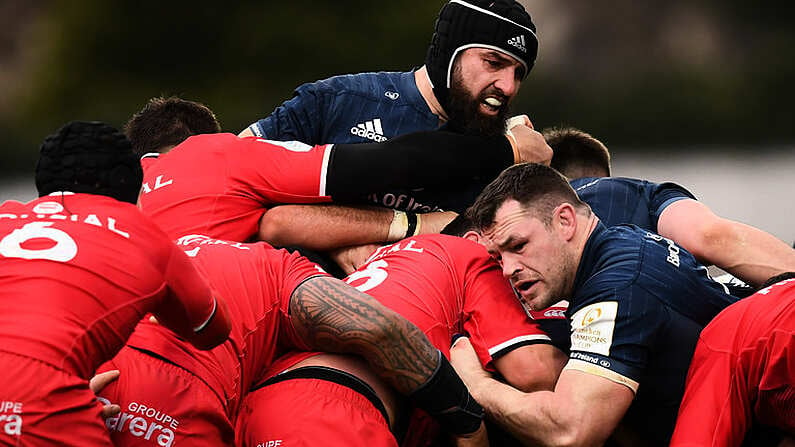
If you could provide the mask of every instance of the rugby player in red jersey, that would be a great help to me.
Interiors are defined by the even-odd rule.
[[[141,185],[142,171],[126,137],[111,127],[98,122],[70,122],[44,141],[36,171],[36,185],[41,197],[26,204],[9,201],[0,206],[0,295],[3,310],[0,314],[0,365],[5,375],[0,390],[0,444],[17,446],[40,445],[112,445],[100,416],[102,408],[87,383],[97,367],[119,351],[140,319],[152,311],[162,323],[199,349],[210,349],[226,339],[230,328],[224,300],[214,297],[187,257],[169,238],[134,206]]]
[[[795,355],[795,273],[789,272],[773,278],[757,293],[729,306],[716,316],[701,332],[688,374],[685,392],[679,411],[671,446],[721,446],[760,445],[761,441],[746,438],[752,430],[761,426],[771,427],[790,437],[795,437]]]
[[[474,241],[448,235],[425,235],[413,237],[377,250],[365,265],[346,279],[348,283],[369,294],[419,327],[445,356],[449,356],[450,342],[455,334],[467,333],[472,338],[482,364],[501,375],[508,383],[522,390],[551,390],[567,358],[542,329],[539,323],[559,324],[564,328],[563,343],[567,341],[566,321],[560,313],[534,313],[537,320],[529,319],[495,261],[489,256],[484,247]],[[247,397],[240,420],[239,441],[245,446],[257,446],[269,440],[281,440],[286,445],[346,445],[366,442],[372,446],[395,446],[399,441],[406,446],[429,445],[438,440],[439,429],[423,412],[414,412],[410,421],[405,417],[406,405],[359,361],[347,357],[316,353],[294,352],[280,359],[270,370],[266,381]],[[460,218],[451,225],[463,225],[450,231],[460,234],[465,227]]]
[[[453,409],[445,415],[448,427],[461,434],[475,431],[480,423],[477,406],[445,360],[416,327],[368,296],[318,270],[317,266],[296,253],[273,249],[264,242],[250,244],[222,241],[198,235],[188,235],[178,241],[217,294],[228,298],[233,326],[229,341],[209,352],[197,351],[156,325],[144,322],[136,330],[124,351],[100,370],[119,369],[122,375],[101,392],[107,403],[120,404],[122,413],[107,421],[116,445],[173,445],[232,445],[235,436],[232,428],[243,395],[260,379],[276,357],[287,349],[317,350],[358,354],[388,383],[400,392],[409,395],[433,414]]]

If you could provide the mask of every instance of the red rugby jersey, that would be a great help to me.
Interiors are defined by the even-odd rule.
[[[549,336],[525,313],[509,283],[504,279],[500,268],[483,247],[476,243],[462,238],[445,235],[433,234],[413,237],[382,247],[369,258],[366,264],[346,278],[347,282],[361,291],[369,294],[419,327],[428,336],[429,340],[448,357],[452,335],[467,333],[483,365],[489,369],[494,357],[526,344],[551,342]]]
[[[306,348],[295,333],[288,316],[290,295],[307,278],[325,274],[320,268],[298,254],[276,249],[263,242],[246,244],[213,239],[198,235],[181,237],[177,242],[192,259],[199,272],[206,278],[214,293],[226,300],[229,309],[232,328],[228,341],[210,351],[199,351],[160,326],[143,322],[127,342],[129,346],[153,352],[192,372],[209,385],[226,404],[231,418],[236,414],[241,396],[263,375],[265,370],[285,348]]]
[[[164,321],[182,321],[175,329],[187,335],[213,316],[225,318],[223,313],[216,313],[216,303],[207,286],[183,252],[175,246],[163,232],[134,206],[100,195],[56,193],[27,203],[7,202],[0,206],[0,297],[2,304],[0,315],[0,350],[34,358],[88,380],[97,366],[113,357],[123,345],[141,318],[151,311]]]
[[[790,434],[795,433],[795,364],[795,279],[789,279],[775,284],[729,306],[717,315],[701,332],[688,374],[686,388],[680,408],[671,446],[740,446],[754,421]]]
[[[424,332],[430,341],[448,358],[453,335],[467,333],[483,366],[493,371],[492,359],[527,344],[542,343],[550,344],[551,340],[535,320],[528,317],[507,280],[502,275],[501,269],[480,244],[461,238],[446,235],[432,234],[413,237],[379,248],[361,268],[346,278],[347,283],[372,296],[413,323]],[[417,410],[412,416],[407,436],[402,445],[426,445],[436,438],[439,427],[426,413]],[[300,361],[317,353],[293,352],[275,361],[265,378],[278,374]],[[554,313],[547,315],[537,315],[541,319],[563,319],[563,315]]]
[[[147,154],[142,159],[144,178],[139,204],[144,213],[152,217],[172,239],[189,234],[202,234],[215,238],[236,241],[247,241],[257,234],[259,221],[267,207],[278,204],[318,203],[331,201],[325,191],[325,176],[331,145],[310,146],[297,142],[273,142],[253,137],[239,138],[232,134],[223,133],[192,136],[165,154]]]

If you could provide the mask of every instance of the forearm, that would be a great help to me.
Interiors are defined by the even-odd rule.
[[[572,427],[563,421],[560,412],[554,408],[555,401],[553,391],[541,391],[530,393],[525,393],[494,379],[484,377],[475,387],[470,384],[470,391],[478,402],[483,406],[488,416],[502,426],[518,439],[527,444],[549,446],[566,445],[567,433]]]
[[[372,298],[333,278],[317,277],[306,281],[294,291],[290,305],[292,321],[301,338],[313,349],[329,352],[358,354],[365,358],[374,370],[400,392],[407,395],[418,388],[430,378],[437,366],[437,351],[418,328]]]
[[[381,143],[343,144],[334,146],[328,169],[326,190],[335,201],[340,200],[361,199],[362,193],[398,187],[405,188],[432,187],[477,178],[491,179],[514,162],[513,149],[508,139],[502,136],[486,137],[459,134],[441,131],[430,131],[404,135]]]
[[[462,435],[475,433],[482,425],[483,410],[474,400],[449,363],[417,327],[373,298],[360,292],[337,279],[326,277],[315,277],[304,282],[292,293],[290,305],[291,319],[297,333],[311,348],[328,352],[348,353],[362,356],[377,375],[389,383],[399,392],[409,396],[415,405],[425,410],[451,433]]]
[[[525,393],[494,379],[480,364],[477,355],[466,337],[457,340],[451,348],[451,361],[475,398],[492,418],[518,438],[529,444],[554,446],[599,445],[606,440],[630,405],[634,395],[630,388],[602,377],[574,370],[564,370],[557,383],[554,391],[540,391]]]
[[[550,344],[536,344],[527,346],[522,346],[494,360],[493,364],[496,369],[511,386],[523,392],[553,390],[560,374],[568,359],[564,352]]]
[[[260,223],[259,239],[276,246],[297,246],[313,250],[325,251],[348,246],[383,242],[388,240],[389,227],[395,213],[390,209],[367,207],[352,207],[332,205],[282,205],[266,211]]]
[[[764,283],[768,279],[783,272],[795,271],[795,250],[770,234],[756,228],[737,222],[730,222],[730,227],[727,234],[714,240],[715,247],[707,252],[705,260],[721,268],[735,276],[757,287]]]
[[[694,200],[680,200],[670,205],[662,212],[658,224],[658,233],[673,240],[703,262],[712,264],[755,286],[759,286],[772,276],[795,269],[795,251],[782,241],[767,233],[751,226],[717,216],[708,207]]]
[[[402,212],[403,221],[396,221],[396,212],[391,209],[375,207],[356,207],[337,205],[314,204],[316,205],[282,205],[266,211],[260,222],[258,238],[276,246],[297,246],[312,250],[327,251],[344,247],[393,242],[412,235],[438,233],[457,215],[453,212],[434,212],[422,214],[414,214],[414,226],[409,226],[406,214]]]

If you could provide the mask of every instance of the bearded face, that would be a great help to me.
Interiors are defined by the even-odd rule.
[[[510,112],[509,103],[512,98],[492,84],[482,85],[475,85],[475,77],[465,75],[464,60],[460,58],[454,63],[449,95],[449,101],[447,109],[451,127],[460,132],[489,136],[501,135],[505,133],[505,122]]]

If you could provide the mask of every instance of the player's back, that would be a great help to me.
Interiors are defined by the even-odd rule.
[[[730,306],[716,316],[704,330],[702,340],[715,350],[722,352],[732,352],[737,354],[736,373],[747,385],[754,415],[761,423],[793,433],[795,429],[795,386],[792,381],[795,376],[795,361],[792,356],[792,348],[795,344],[795,278],[790,278],[761,289],[757,293]]]
[[[673,183],[655,183],[638,179],[615,177],[587,177],[571,180],[570,184],[574,188],[581,200],[587,203],[602,222],[609,226],[624,224],[633,224],[645,229],[656,233],[658,221],[661,213],[673,201],[695,197],[684,188]]]
[[[256,235],[260,218],[268,206],[281,203],[308,203],[329,201],[324,194],[321,173],[327,146],[308,146],[300,144],[274,144],[258,138],[239,138],[231,134],[222,133],[192,136],[165,154],[147,154],[142,160],[144,179],[139,204],[144,213],[152,217],[173,240],[188,234],[203,234],[211,237],[235,241],[246,241]]]
[[[25,204],[8,202],[0,207],[0,291],[3,311],[0,315],[1,350],[38,359],[58,368],[87,379],[101,362],[110,358],[119,350],[144,314],[157,306],[167,292],[164,276],[170,257],[169,249],[176,250],[163,233],[132,205],[101,196],[82,194],[57,193]]]
[[[289,322],[289,299],[294,289],[304,280],[321,273],[315,265],[298,254],[276,249],[263,242],[248,244],[213,239],[199,235],[189,235],[179,239],[177,243],[192,259],[195,266],[216,294],[225,299],[228,306],[232,328],[228,341],[209,351],[200,351],[161,326],[143,322],[130,339],[129,346],[155,353],[188,370],[206,382],[226,405],[230,418],[236,414],[242,396],[263,373],[283,349],[302,347]]]
[[[498,355],[499,345],[511,349],[521,342],[517,338],[538,336],[550,340],[537,326],[529,321],[509,284],[503,277],[499,267],[481,245],[465,239],[446,235],[433,234],[413,237],[381,248],[370,257],[365,265],[346,279],[349,284],[372,296],[416,325],[427,334],[431,342],[447,356],[453,335],[468,332],[484,365],[490,364],[492,356]],[[493,324],[498,313],[502,318],[500,324]]]

